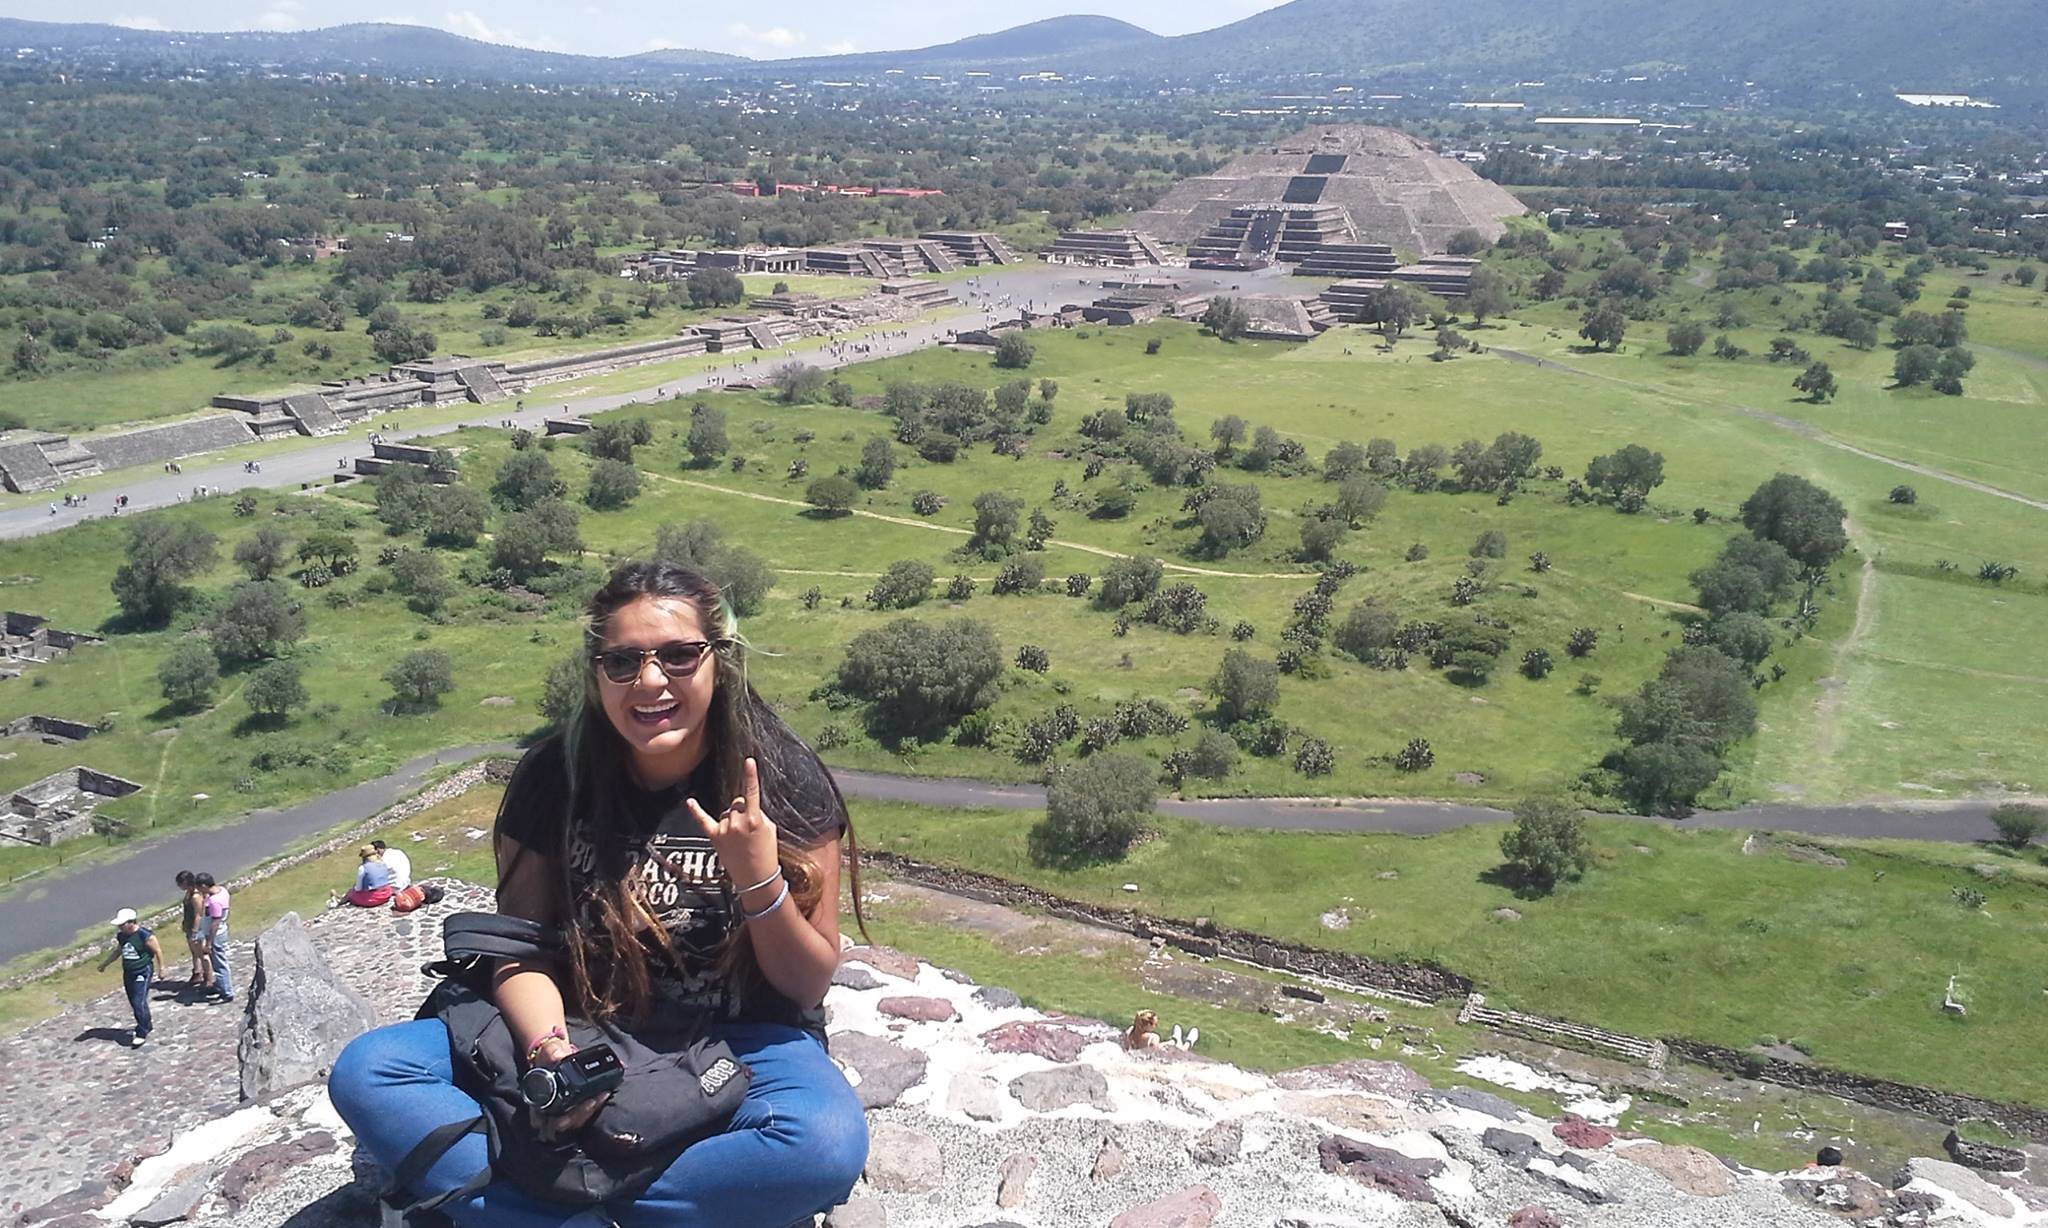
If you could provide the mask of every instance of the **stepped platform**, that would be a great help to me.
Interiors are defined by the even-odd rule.
[[[1069,230],[1062,233],[1042,254],[1047,262],[1124,267],[1133,267],[1162,264],[1163,252],[1155,242],[1131,229]]]
[[[1320,299],[1277,296],[1251,296],[1238,299],[1250,317],[1244,334],[1248,339],[1304,342],[1310,340],[1333,323],[1334,319]]]
[[[884,267],[879,256],[872,252],[860,249],[830,248],[806,249],[804,256],[804,266],[807,273],[880,278],[891,274]]]
[[[700,337],[708,351],[714,353],[723,353],[756,348],[750,329],[751,320],[720,319],[692,326],[692,331]]]
[[[505,365],[500,379],[502,386],[515,393],[523,393],[541,385],[608,373],[650,363],[700,356],[707,352],[706,338],[693,330],[677,337]]]
[[[776,329],[765,323],[747,325],[747,332],[757,348],[764,350],[780,348],[784,342]]]
[[[308,436],[321,436],[339,433],[347,428],[328,404],[324,396],[317,393],[300,393],[286,397],[284,401],[285,412],[293,421],[299,433]]]
[[[1301,131],[1274,146],[1235,159],[1211,174],[1182,181],[1133,223],[1169,243],[1188,244],[1191,259],[1251,261],[1264,254],[1255,244],[1251,253],[1220,251],[1224,235],[1211,236],[1239,207],[1271,210],[1305,206],[1330,208],[1343,218],[1344,242],[1372,242],[1424,253],[1442,252],[1452,235],[1469,227],[1491,241],[1505,232],[1505,219],[1527,211],[1510,193],[1478,177],[1467,165],[1435,154],[1427,145],[1394,129],[1354,125],[1318,125]],[[1277,258],[1290,263],[1292,253]]]
[[[459,380],[468,391],[470,399],[475,403],[484,404],[506,399],[507,394],[489,365],[478,364],[460,369],[457,374]]]
[[[8,490],[18,493],[34,493],[54,489],[62,484],[63,479],[45,453],[40,439],[64,442],[68,437],[37,432],[15,432],[15,437],[0,443],[0,477]],[[19,438],[26,433],[30,438]]]
[[[155,464],[247,443],[255,438],[242,419],[233,415],[216,415],[172,424],[94,438],[82,442],[81,446],[90,451],[106,470],[144,464]]]
[[[1356,243],[1323,243],[1305,255],[1293,270],[1296,275],[1330,277],[1349,279],[1387,276],[1401,263],[1392,248],[1384,244]]]
[[[948,252],[960,267],[973,267],[1019,263],[1021,259],[1002,237],[993,232],[965,231],[933,231],[920,234],[918,239],[936,244]]]
[[[885,276],[895,278],[951,271],[960,267],[948,251],[937,243],[925,240],[883,238],[862,240],[861,247],[879,261]]]

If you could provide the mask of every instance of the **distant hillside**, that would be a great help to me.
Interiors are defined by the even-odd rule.
[[[1700,0],[1647,4],[1639,0],[1471,0],[1456,4],[1420,5],[1392,0],[1295,0],[1225,27],[1175,38],[1137,55],[1087,57],[1092,69],[1183,74],[1418,69],[1499,77],[1670,65],[1701,74],[1779,85],[1834,81],[1888,88],[1971,89],[2048,77],[2048,16],[2040,0],[1857,0],[1848,7],[1836,0]]]
[[[784,63],[822,68],[836,66],[855,68],[952,65],[963,66],[1034,63],[1033,67],[1054,67],[1078,55],[1120,56],[1127,53],[1146,53],[1170,40],[1125,21],[1104,16],[1074,15],[1052,18],[925,48],[814,58]]]
[[[0,18],[0,47],[37,49],[48,55],[58,48],[66,59],[106,59],[130,65],[201,68],[268,63],[301,70],[358,70],[523,80],[550,78],[587,80],[621,75],[634,60],[560,54],[489,43],[426,27],[381,23],[358,23],[300,32],[187,32],[140,30],[101,24],[53,23]],[[692,63],[743,62],[740,58],[701,50],[650,53],[668,58],[662,64]]]

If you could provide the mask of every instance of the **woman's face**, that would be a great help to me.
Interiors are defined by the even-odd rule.
[[[597,684],[606,717],[627,744],[644,784],[659,786],[680,780],[697,766],[704,754],[703,732],[715,686],[716,664],[707,652],[691,675],[669,677],[652,657],[644,659],[635,680],[616,684],[598,669]],[[694,603],[679,598],[640,597],[617,610],[607,621],[602,647],[650,650],[674,641],[708,641]]]

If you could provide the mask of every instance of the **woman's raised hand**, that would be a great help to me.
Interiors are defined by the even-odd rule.
[[[775,826],[762,809],[758,769],[755,759],[748,757],[744,767],[744,795],[733,799],[722,815],[714,818],[693,797],[687,800],[687,807],[713,845],[728,876],[736,887],[753,885],[773,876],[779,867]]]

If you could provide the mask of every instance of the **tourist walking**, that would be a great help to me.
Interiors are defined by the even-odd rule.
[[[121,962],[124,988],[135,1020],[135,1026],[129,1041],[131,1047],[142,1047],[153,1028],[149,997],[156,967],[163,957],[162,949],[152,931],[142,926],[135,910],[123,907],[111,919],[116,932],[114,949],[97,965],[101,971],[117,959]]]
[[[210,966],[213,977],[211,989],[213,1001],[224,1003],[234,1001],[232,974],[229,959],[229,915],[231,896],[226,888],[217,884],[211,874],[203,872],[196,875],[196,883],[203,894],[202,913],[202,930],[208,947]]]
[[[664,1054],[701,1035],[724,1042],[751,1073],[744,1100],[720,1132],[690,1146],[636,1199],[578,1210],[524,1193],[501,1168],[481,1191],[453,1196],[440,1209],[466,1228],[705,1225],[721,1228],[785,1228],[843,1200],[864,1167],[868,1140],[861,1104],[824,1047],[822,1001],[840,957],[839,904],[843,842],[857,918],[863,914],[846,808],[825,766],[747,683],[747,645],[721,591],[700,573],[663,561],[619,567],[588,604],[582,686],[575,715],[524,755],[501,803],[495,830],[500,911],[559,934],[569,956],[556,964],[499,960],[491,981],[495,1003],[528,1069],[556,1069],[578,1051],[567,1024],[600,1017]],[[363,1150],[392,1172],[433,1132],[476,1118],[480,1105],[455,1083],[447,1026],[435,1016],[374,1030],[352,1042],[335,1063],[328,1088]],[[461,1190],[489,1164],[484,1135],[462,1135],[412,1183],[411,1193],[426,1199]],[[604,1094],[532,1115],[545,1138],[611,1137]]]
[[[186,941],[191,962],[187,986],[197,989],[206,987],[209,979],[209,950],[203,928],[205,894],[198,887],[197,876],[193,871],[185,870],[178,873],[175,880],[181,891],[181,929]]]

